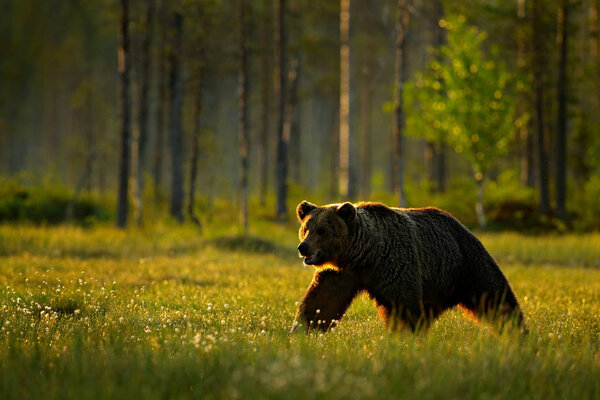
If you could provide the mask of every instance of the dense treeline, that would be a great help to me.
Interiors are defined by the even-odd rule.
[[[131,203],[137,222],[143,222],[145,204],[169,202],[170,214],[181,222],[187,218],[200,223],[203,215],[196,215],[194,199],[228,198],[240,205],[242,226],[247,226],[248,198],[281,217],[290,215],[291,203],[299,196],[327,202],[343,199],[378,200],[410,206],[439,205],[483,226],[489,220],[502,226],[557,225],[556,218],[573,227],[597,229],[600,219],[600,68],[598,0],[535,0],[454,2],[438,0],[334,1],[280,0],[272,1],[176,0],[63,1],[5,0],[0,6],[0,173],[29,185],[54,183],[71,187],[74,196],[120,192],[119,224],[124,227],[130,213],[122,207]]]

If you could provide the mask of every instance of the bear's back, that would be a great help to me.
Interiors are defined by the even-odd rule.
[[[435,294],[440,295],[449,291],[448,282],[456,282],[458,276],[466,270],[461,266],[465,263],[463,247],[464,242],[470,242],[472,235],[460,222],[447,212],[433,207],[419,208],[392,208],[380,203],[361,203],[356,206],[365,210],[370,217],[383,222],[377,225],[386,228],[384,236],[390,240],[409,240],[411,245],[406,247],[406,243],[396,243],[393,247],[401,249],[403,253],[410,247],[415,253],[411,255],[403,254],[403,257],[416,263],[428,293],[424,293],[426,298]],[[397,230],[407,230],[399,234]]]

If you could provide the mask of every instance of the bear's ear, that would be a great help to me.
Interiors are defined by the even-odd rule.
[[[348,224],[350,224],[355,218],[357,214],[357,210],[356,208],[352,203],[346,202],[339,206],[336,211],[338,215],[339,216]]]
[[[317,206],[307,201],[302,201],[297,207],[297,215],[299,220],[301,221],[312,211],[317,208]]]

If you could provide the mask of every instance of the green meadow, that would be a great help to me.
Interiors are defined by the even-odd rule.
[[[600,399],[600,234],[526,236],[515,233],[487,233],[479,235],[506,274],[522,304],[531,334],[523,338],[513,333],[497,334],[485,324],[477,324],[456,309],[443,315],[429,331],[420,334],[390,333],[385,329],[370,298],[363,295],[355,301],[338,327],[325,334],[289,334],[296,307],[314,272],[303,266],[296,254],[296,224],[255,223],[252,236],[243,237],[224,230],[201,234],[192,226],[177,227],[166,225],[123,231],[108,227],[81,228],[72,226],[47,227],[0,225],[0,399],[54,398],[67,399],[96,398],[201,398],[362,399],[366,398],[459,399]]]

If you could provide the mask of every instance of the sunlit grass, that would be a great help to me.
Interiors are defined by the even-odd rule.
[[[324,335],[288,335],[296,306],[313,274],[295,258],[295,233],[293,227],[262,222],[250,240],[236,238],[235,232],[223,231],[224,238],[188,227],[157,226],[150,229],[122,232],[106,226],[89,230],[71,227],[47,228],[0,226],[0,398],[130,398],[335,398],[598,398],[600,391],[600,270],[582,267],[598,265],[600,235],[527,238],[516,234],[484,234],[481,239],[500,260],[523,306],[530,332],[524,339],[510,334],[498,335],[485,325],[477,325],[457,311],[447,312],[425,335],[391,334],[385,330],[370,299],[360,296],[335,331]]]
[[[579,266],[600,267],[600,233],[576,234],[523,235],[512,232],[506,233],[491,233],[478,235],[484,244],[497,259],[508,262],[514,262],[548,264],[556,264],[568,266]]]

